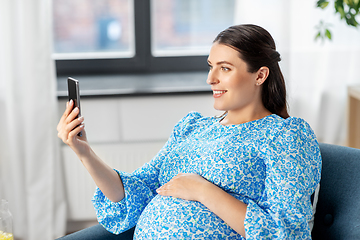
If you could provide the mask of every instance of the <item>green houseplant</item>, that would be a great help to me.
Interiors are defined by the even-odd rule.
[[[359,8],[360,10],[360,0],[335,0],[333,6],[335,10],[335,14],[339,14],[341,20],[345,21],[347,25],[352,26],[356,28],[360,25],[356,18],[360,15]],[[330,24],[320,21],[320,22],[316,27],[318,31],[315,38],[316,40],[319,39],[325,40],[326,39],[332,39],[332,35],[330,29],[329,31]],[[317,9],[318,8],[324,9],[326,8],[330,5],[330,1],[324,0],[318,0],[316,4]]]

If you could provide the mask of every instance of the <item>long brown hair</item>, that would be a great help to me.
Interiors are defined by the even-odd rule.
[[[276,50],[275,42],[269,32],[261,27],[250,24],[246,24],[242,25],[238,25],[232,26],[221,32],[217,36],[214,41],[221,44],[227,45],[237,50],[241,59],[247,63],[248,68],[248,72],[254,73],[262,67],[265,66],[269,68],[269,76],[262,86],[262,102],[266,109],[284,118],[290,117],[287,110],[286,92],[285,81],[278,62],[281,60],[280,55]]]

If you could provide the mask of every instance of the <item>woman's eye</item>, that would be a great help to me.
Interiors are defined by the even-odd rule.
[[[208,69],[211,70],[212,70],[213,67],[210,65],[208,65]]]
[[[225,67],[221,67],[222,70],[225,71],[230,71],[230,68]]]

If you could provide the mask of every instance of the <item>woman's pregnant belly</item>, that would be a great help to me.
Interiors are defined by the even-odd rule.
[[[135,235],[134,239],[243,239],[240,234],[238,234],[232,229],[221,219],[209,210],[202,204],[198,202],[185,200],[176,198],[156,195],[143,211],[136,226]]]

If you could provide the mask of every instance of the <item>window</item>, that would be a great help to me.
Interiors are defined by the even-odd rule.
[[[151,9],[152,35],[152,56],[173,56],[196,55],[207,55],[212,42],[218,33],[222,30],[233,24],[234,0],[171,0],[153,0]]]
[[[54,0],[54,58],[59,59],[103,58],[122,58],[133,57],[135,54],[134,41],[134,27],[133,0],[100,1],[78,0]]]
[[[206,60],[212,41],[218,32],[233,24],[235,0],[105,0],[53,0],[54,12],[54,55],[58,75],[85,74],[137,73],[206,70],[207,68]]]

